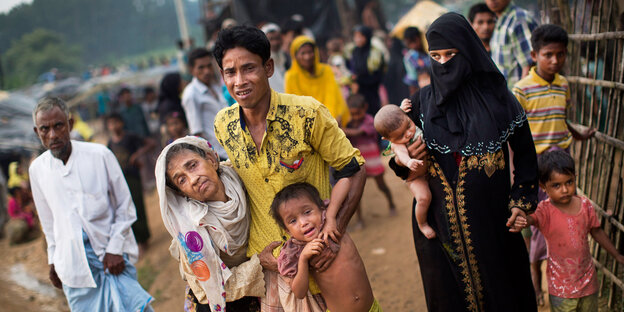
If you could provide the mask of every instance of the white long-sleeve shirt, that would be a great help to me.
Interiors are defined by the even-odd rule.
[[[127,253],[132,263],[136,262],[138,255],[138,247],[131,228],[132,223],[136,220],[136,210],[121,169],[113,153],[103,145],[85,142],[71,141],[72,147],[71,154],[66,164],[52,156],[51,152],[47,151],[34,160],[29,169],[31,187],[34,201],[48,246],[48,263],[53,264],[61,281],[68,286],[77,288],[88,287],[96,287],[86,257],[81,231],[85,231],[96,254],[102,262],[105,253],[120,255]]]
[[[222,109],[228,107],[220,87],[216,85],[207,86],[196,78],[193,78],[191,82],[186,87],[183,92],[182,99],[182,106],[185,112],[191,134],[203,133],[204,137],[208,140],[218,154],[223,159],[227,159],[228,156],[224,149],[219,143],[214,134],[214,119],[217,113]]]

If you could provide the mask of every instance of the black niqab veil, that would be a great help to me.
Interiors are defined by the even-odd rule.
[[[477,35],[463,16],[456,13],[446,13],[433,22],[426,34],[430,50],[456,48],[460,52],[443,65],[432,59],[431,78],[431,85],[423,88],[420,94],[422,119],[425,142],[429,148],[444,153],[457,152],[464,156],[496,152],[500,149],[514,130],[526,120],[525,112],[507,87],[506,81],[491,59]]]

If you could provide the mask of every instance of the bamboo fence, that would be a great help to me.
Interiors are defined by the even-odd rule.
[[[577,186],[580,193],[584,194],[591,199],[602,222],[602,227],[620,252],[624,252],[624,203],[622,194],[624,187],[624,110],[622,110],[622,98],[624,91],[624,68],[623,53],[624,33],[622,26],[623,21],[618,0],[540,0],[541,12],[541,23],[551,23],[561,25],[568,31],[570,40],[565,75],[570,83],[571,105],[568,111],[568,119],[575,128],[582,130],[590,127],[598,130],[595,137],[587,141],[576,141],[571,148],[577,165]],[[619,264],[592,239],[590,246],[593,258],[600,275],[600,297],[610,311],[624,311],[624,266]]]

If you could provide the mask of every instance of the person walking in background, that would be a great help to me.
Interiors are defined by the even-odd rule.
[[[147,123],[140,105],[134,103],[134,102],[130,88],[124,87],[118,92],[118,101],[121,107],[119,112],[123,119],[124,120],[125,130],[141,137],[146,137],[150,135]]]
[[[533,49],[531,55],[536,66],[531,68],[528,76],[517,82],[512,90],[515,96],[526,112],[536,150],[538,156],[552,150],[563,150],[567,152],[572,142],[572,138],[582,140],[588,139],[595,133],[595,129],[589,129],[581,134],[568,124],[566,120],[566,111],[570,104],[570,92],[566,78],[559,74],[565,63],[567,50],[568,37],[566,31],[559,26],[547,24],[537,27],[532,34],[531,41]],[[522,231],[525,240],[529,239],[529,251],[532,277],[537,299],[538,305],[545,305],[541,288],[542,282],[541,263],[547,256],[546,243],[542,234],[537,227],[533,226]],[[542,201],[549,198],[541,187],[538,194],[538,200]]]
[[[404,57],[404,63],[406,74],[403,80],[404,83],[409,86],[409,91],[410,95],[430,83],[429,69],[431,66],[429,55],[425,52],[420,31],[417,27],[408,27],[404,33],[404,42],[408,50]]]
[[[148,246],[148,241],[151,235],[150,234],[145,208],[143,194],[143,182],[140,173],[141,168],[145,165],[143,162],[144,156],[156,147],[156,142],[152,139],[148,137],[142,138],[134,134],[124,131],[124,122],[120,115],[115,113],[108,115],[105,119],[105,124],[107,131],[110,136],[107,146],[113,153],[121,166],[124,177],[128,185],[132,199],[136,209],[137,220],[132,225],[132,229],[137,242],[139,246],[139,257],[141,257]]]
[[[64,100],[52,97],[41,100],[33,111],[34,130],[43,145],[47,150],[32,162],[29,172],[33,197],[47,243],[48,263],[50,267],[49,278],[54,286],[64,291],[71,311],[153,311],[149,304],[153,299],[138,283],[134,264],[137,260],[138,248],[130,226],[136,219],[136,211],[121,169],[112,152],[103,145],[85,142],[71,141],[69,136],[73,123]]]
[[[476,33],[483,43],[487,52],[491,53],[490,41],[492,37],[496,23],[496,15],[488,7],[485,3],[477,3],[470,8],[469,12],[468,19]]]
[[[261,29],[267,37],[271,45],[271,57],[274,61],[274,74],[269,80],[272,89],[276,90],[278,92],[284,92],[284,77],[287,70],[286,66],[289,59],[287,54],[281,50],[282,44],[282,36],[280,27],[273,23],[266,23]]]
[[[143,111],[144,117],[147,123],[149,132],[152,134],[159,134],[159,121],[157,109],[158,107],[158,100],[157,95],[153,87],[149,86],[143,89],[143,100],[141,104],[141,107]]]
[[[388,63],[388,69],[383,81],[388,97],[388,102],[397,105],[405,98],[409,97],[409,87],[401,80],[406,76],[406,71],[403,60],[406,52],[403,42],[398,37],[390,37],[386,39],[391,42],[387,42],[390,56],[390,59]]]
[[[381,106],[381,102],[379,94],[379,87],[383,79],[385,67],[385,62],[383,52],[376,48],[371,43],[372,35],[372,30],[366,26],[359,25],[354,28],[353,39],[355,46],[352,50],[347,52],[347,56],[349,63],[349,67],[352,73],[352,80],[358,85],[353,92],[364,96],[368,105],[367,113],[373,115],[378,111]]]
[[[377,186],[386,198],[388,202],[390,215],[393,216],[397,214],[395,205],[388,187],[384,180],[384,174],[385,170],[381,158],[381,153],[378,144],[378,135],[374,125],[374,117],[366,113],[367,109],[367,104],[365,98],[359,94],[355,94],[347,97],[347,104],[349,108],[351,116],[351,120],[343,130],[353,146],[358,149],[364,158],[367,177],[373,177]],[[358,227],[362,228],[364,224],[362,213],[361,203],[358,203],[357,213],[358,217]]]
[[[531,33],[537,26],[536,22],[527,11],[511,3],[511,0],[486,0],[485,2],[489,9],[496,14],[497,18],[496,25],[490,41],[491,57],[507,81],[508,88],[511,89],[515,83],[528,74],[531,63],[532,65],[530,39]]]
[[[189,129],[192,135],[203,137],[208,140],[215,149],[222,160],[227,159],[227,154],[223,148],[218,142],[214,134],[214,118],[221,109],[229,107],[223,95],[220,84],[213,65],[212,56],[209,51],[203,48],[198,48],[190,52],[189,57],[189,67],[193,76],[191,83],[185,87],[182,97],[182,103],[188,123]]]
[[[326,106],[329,110],[331,114],[338,122],[341,127],[346,126],[350,118],[348,109],[332,70],[330,66],[320,63],[320,56],[315,42],[311,38],[304,36],[299,36],[292,42],[291,49],[291,57],[293,61],[291,68],[286,72],[285,81],[285,92],[290,94],[310,96],[314,98]]]
[[[160,84],[158,100],[158,112],[160,127],[160,131],[162,135],[162,146],[167,145],[163,142],[167,142],[170,138],[167,134],[166,125],[166,120],[169,115],[176,113],[184,120],[184,124],[187,124],[186,116],[182,106],[181,95],[186,85],[186,84],[179,73],[167,73],[162,79]]]

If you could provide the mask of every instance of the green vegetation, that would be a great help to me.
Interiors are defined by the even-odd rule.
[[[7,76],[7,87],[11,88],[35,82],[38,76],[52,68],[56,68],[65,72],[78,70],[81,64],[80,54],[81,50],[79,46],[68,44],[62,35],[45,29],[37,29],[30,33],[26,34],[21,38],[13,43],[4,58],[6,66]]]
[[[23,4],[0,16],[0,58],[5,77],[5,87],[13,88],[26,85],[33,82],[33,78],[55,67],[60,70],[71,69],[80,72],[86,69],[88,65],[119,64],[121,59],[142,55],[150,51],[164,51],[175,48],[175,43],[179,37],[177,20],[173,0],[34,0],[31,4]],[[191,33],[195,36],[196,42],[200,43],[199,36],[201,32],[199,3],[195,1],[185,0],[185,10]],[[22,46],[16,48],[16,44],[24,45],[29,36],[52,38],[48,43],[52,42],[47,53],[24,54],[14,53],[10,51],[25,51]],[[52,35],[43,36],[38,29],[44,29]],[[42,58],[33,60],[22,60],[29,57]],[[53,61],[59,54],[64,57],[56,58],[58,62]],[[43,55],[52,52],[50,58]],[[29,73],[20,73],[24,69]]]

